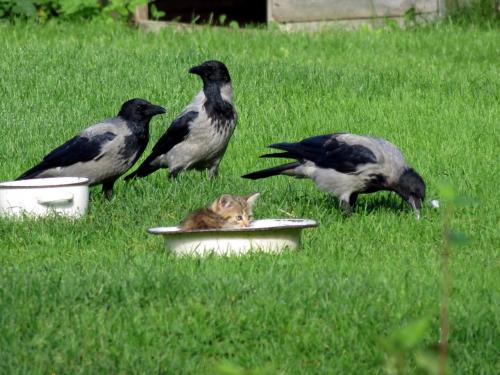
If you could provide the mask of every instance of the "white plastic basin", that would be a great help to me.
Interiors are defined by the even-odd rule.
[[[89,197],[89,179],[82,177],[58,177],[56,178],[44,178],[4,182],[0,183],[0,216],[7,217],[20,217],[24,216],[41,217],[56,214],[74,218],[80,217],[86,213],[88,207]]]
[[[291,249],[297,249],[300,244],[301,230],[319,225],[314,220],[302,219],[267,219],[253,221],[249,228],[240,228],[185,231],[177,227],[160,227],[148,229],[148,233],[155,235],[163,235],[166,249],[178,255],[203,255],[211,253],[223,255],[240,255],[250,251],[279,252],[286,248]]]

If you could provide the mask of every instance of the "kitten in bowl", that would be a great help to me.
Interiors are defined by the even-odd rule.
[[[189,214],[180,226],[182,230],[216,229],[231,228],[249,227],[252,220],[252,208],[260,193],[253,193],[247,196],[238,196],[229,194],[225,194],[219,197],[208,206],[203,208],[198,209]]]

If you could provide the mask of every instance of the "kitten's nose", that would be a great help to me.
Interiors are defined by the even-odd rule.
[[[249,227],[250,225],[250,224],[249,220],[244,219],[242,222],[242,227]]]

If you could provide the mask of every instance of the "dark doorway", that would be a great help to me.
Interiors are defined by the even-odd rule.
[[[180,1],[164,0],[157,0],[153,2],[159,11],[165,12],[165,16],[160,19],[168,21],[174,20],[180,22],[191,23],[194,21],[201,24],[210,22],[215,24],[219,24],[222,19],[227,26],[232,21],[237,21],[239,25],[258,24],[266,23],[267,0],[184,0]],[[150,8],[150,17],[153,15]]]

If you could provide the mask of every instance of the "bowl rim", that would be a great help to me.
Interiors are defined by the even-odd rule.
[[[8,181],[0,182],[0,189],[36,189],[47,188],[64,187],[85,185],[89,184],[90,179],[86,177],[51,177],[49,178],[40,178],[20,180]]]
[[[178,235],[198,233],[224,233],[231,232],[235,233],[248,232],[258,232],[274,230],[299,229],[315,227],[319,226],[317,221],[310,219],[294,218],[296,219],[279,218],[274,219],[267,219],[255,220],[254,222],[272,221],[276,222],[276,224],[267,226],[257,227],[233,228],[207,229],[199,229],[186,231],[179,228],[179,226],[163,227],[154,227],[147,229],[147,233],[155,235]],[[286,224],[284,225],[275,225],[279,222]]]

